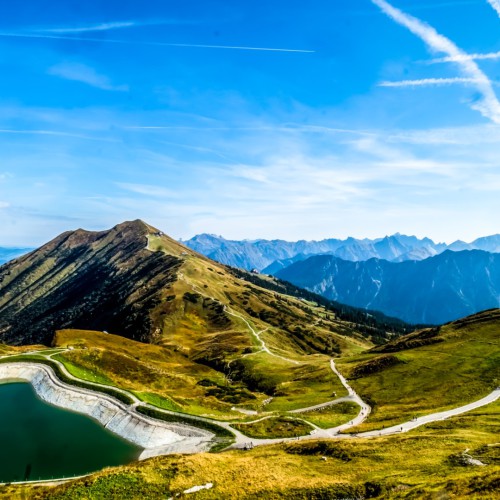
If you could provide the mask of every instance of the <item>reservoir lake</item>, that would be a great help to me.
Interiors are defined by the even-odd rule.
[[[30,383],[0,383],[0,482],[9,482],[57,478],[82,475],[99,470],[107,466],[123,465],[137,459],[141,452],[141,448],[111,433],[89,417],[49,405],[38,398]]]

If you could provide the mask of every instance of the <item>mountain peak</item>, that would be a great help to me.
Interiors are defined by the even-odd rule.
[[[159,233],[160,231],[156,228],[148,224],[140,219],[136,219],[131,221],[125,221],[113,227],[111,231],[115,230],[119,232],[129,232],[146,235],[150,233]]]
[[[151,333],[151,321],[147,312],[149,303],[166,285],[174,280],[185,248],[140,219],[119,224],[109,230],[96,232],[80,229],[63,233],[40,248],[0,268],[0,331],[5,339],[21,343],[28,343],[33,340],[48,342],[54,330],[71,326],[82,328],[115,331],[138,340],[146,339]],[[42,315],[40,311],[52,311]]]

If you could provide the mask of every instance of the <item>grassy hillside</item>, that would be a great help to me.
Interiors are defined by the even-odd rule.
[[[261,353],[235,360],[225,371],[220,371],[205,364],[193,361],[186,353],[168,345],[152,345],[140,343],[111,334],[77,330],[63,330],[56,333],[53,346],[72,348],[53,356],[57,360],[63,362],[70,373],[82,379],[117,386],[132,391],[143,400],[164,408],[219,418],[237,418],[243,416],[230,408],[239,407],[253,410],[282,411],[309,406],[330,400],[334,391],[340,396],[345,394],[345,390],[329,368],[327,357],[322,355],[302,356],[303,360],[296,364]],[[195,357],[199,356],[202,348],[198,346],[195,350]],[[264,407],[264,402],[272,396],[273,400]]]
[[[384,332],[394,341],[374,347],[380,340],[381,322],[362,314],[340,314],[333,306],[296,293],[286,294],[287,286],[269,278],[231,270],[185,248],[144,223],[135,222],[120,237],[120,230],[96,234],[80,233],[65,236],[39,254],[0,269],[10,297],[2,296],[0,307],[28,308],[31,332],[36,332],[37,319],[48,302],[35,299],[46,285],[60,299],[47,314],[53,327],[61,316],[64,327],[52,335],[51,346],[0,346],[2,363],[14,354],[27,359],[62,363],[71,374],[80,379],[130,391],[140,399],[159,408],[227,421],[251,438],[270,437],[283,438],[308,434],[314,426],[329,428],[351,421],[360,409],[349,400],[336,405],[309,409],[348,394],[329,365],[332,358],[357,392],[374,408],[368,420],[357,431],[379,428],[477,400],[500,384],[500,310],[489,311],[439,328],[421,330],[400,338],[390,329]],[[461,498],[494,498],[500,475],[498,432],[499,402],[467,415],[425,426],[403,435],[367,440],[350,438],[324,441],[297,441],[243,451],[187,456],[166,456],[99,473],[92,477],[54,488],[27,486],[31,498],[169,498],[199,484],[214,483],[214,488],[196,493],[192,498],[447,498],[446,494]],[[106,301],[93,308],[117,276],[121,276],[113,301],[121,299],[126,307],[107,310],[114,302]],[[61,247],[78,262],[67,272],[58,260]],[[5,485],[0,492],[6,498],[22,498],[23,489]],[[95,295],[89,285],[98,283],[102,271],[110,282]],[[84,325],[87,317],[100,331],[73,327],[73,316]],[[467,465],[464,450],[486,464],[486,468]],[[81,305],[75,300],[77,284],[87,290]],[[117,268],[105,261],[119,247]],[[92,265],[90,251],[107,257]],[[52,255],[51,267],[42,262],[46,252]],[[87,270],[101,270],[89,282]],[[141,335],[137,338],[132,327],[140,324]],[[126,314],[132,315],[123,324],[119,318]],[[308,409],[302,413],[288,413],[298,409]],[[22,287],[23,294],[12,297]]]
[[[500,385],[500,310],[490,310],[443,326],[414,333],[360,355],[339,360],[338,365],[356,391],[374,407],[367,422],[357,428],[358,431],[374,429],[399,423],[421,415],[466,404],[481,398]]]
[[[317,499],[364,498],[430,500],[439,498],[470,499],[499,499],[500,471],[500,447],[498,441],[498,419],[500,403],[496,403],[475,412],[443,422],[436,423],[407,435],[368,440],[323,442],[319,441],[300,442],[253,449],[249,451],[233,451],[216,454],[159,457],[128,466],[106,470],[87,478],[56,487],[25,487],[24,491],[30,498],[59,500],[80,498],[107,499],[163,498],[172,497],[194,486],[213,483],[213,488],[188,496],[194,499]],[[23,488],[7,486],[0,488],[2,498],[21,498]],[[485,466],[464,465],[464,453],[468,448],[468,455],[483,462]]]
[[[183,246],[141,220],[121,224],[110,230],[96,233],[80,230],[63,234],[27,256],[0,268],[0,329],[5,340],[15,344],[43,342],[76,348],[58,356],[71,373],[79,377],[136,391],[144,399],[168,408],[206,415],[231,416],[233,405],[255,410],[271,399],[270,410],[282,411],[329,401],[334,392],[341,396],[344,389],[328,367],[328,359],[333,356],[357,354],[373,346],[372,338],[378,337],[386,326],[366,313],[343,317],[324,304],[284,294],[288,290],[251,280],[251,275],[236,276],[234,271],[212,261]],[[113,333],[107,337],[81,333],[88,329]],[[143,341],[145,345],[129,344],[127,338]],[[56,330],[65,332],[53,337]]]

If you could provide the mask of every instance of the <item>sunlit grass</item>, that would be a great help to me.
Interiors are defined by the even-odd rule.
[[[335,427],[347,423],[355,417],[360,412],[360,407],[354,403],[347,402],[343,402],[318,410],[301,413],[297,415],[318,426],[326,429]]]
[[[77,378],[88,381],[100,384],[113,386],[115,385],[111,379],[103,374],[78,365],[68,360],[64,354],[57,354],[51,358],[62,363],[70,374]]]
[[[71,499],[76,498],[158,498],[172,496],[196,485],[213,483],[213,488],[197,494],[195,498],[206,499],[358,498],[403,499],[420,499],[447,498],[461,499],[498,498],[498,480],[500,473],[495,445],[498,441],[498,423],[500,404],[495,403],[479,411],[432,425],[408,434],[367,440],[318,441],[292,442],[287,444],[256,448],[248,451],[231,451],[218,454],[205,454],[159,457],[125,467],[105,470],[87,479],[54,488],[40,488],[31,498]],[[487,463],[486,467],[456,466],[449,458],[468,449],[472,457],[481,456]],[[4,499],[16,493],[12,487],[7,487]]]
[[[310,425],[299,419],[291,417],[271,417],[269,418],[265,418],[258,421],[248,423],[234,424],[232,426],[246,435],[252,438],[284,438],[302,436],[310,433],[313,429]]]
[[[484,397],[500,384],[500,328],[496,319],[489,321],[487,316],[478,322],[461,328],[453,324],[443,327],[441,332],[442,342],[394,353],[402,362],[349,381],[356,391],[372,405],[373,409],[367,422],[358,427],[357,431],[370,430],[393,425],[427,414],[464,405]],[[373,361],[385,355],[374,353],[338,360],[338,366],[348,377],[355,373],[356,368],[369,360]]]

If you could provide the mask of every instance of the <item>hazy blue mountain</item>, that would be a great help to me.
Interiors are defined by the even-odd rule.
[[[412,259],[419,260],[435,255],[447,248],[445,244],[437,244],[427,238],[420,239],[414,236],[409,236],[398,234],[371,240],[350,237],[344,240],[336,239],[327,239],[320,241],[307,241],[289,242],[282,240],[257,240],[253,241],[245,240],[241,241],[227,240],[220,236],[205,234],[198,235],[183,243],[194,250],[222,263],[249,270],[254,269],[272,274],[292,263],[306,258],[313,255],[330,254],[349,261],[363,261],[373,258],[378,258],[393,261],[408,260]]]
[[[475,248],[469,243],[467,243],[461,240],[457,240],[449,245],[448,248],[449,250],[456,251],[471,250]]]
[[[301,253],[287,259],[278,259],[273,262],[268,266],[262,270],[262,274],[276,275],[277,272],[283,269],[296,262],[307,259],[311,255],[306,255]]]
[[[33,249],[27,248],[16,248],[4,247],[0,247],[0,265],[27,253]]]
[[[289,259],[300,254],[305,256],[329,253],[342,246],[342,240],[331,239],[320,241],[305,241],[289,242],[282,240],[256,240],[252,241],[246,240],[241,241],[227,240],[220,236],[202,234],[182,242],[187,246],[200,253],[221,263],[249,270],[255,269],[262,270],[275,261]]]
[[[401,262],[409,260],[423,260],[437,255],[446,250],[460,251],[477,249],[500,254],[500,234],[479,238],[472,242],[468,243],[458,240],[449,245],[442,243],[436,243],[428,238],[420,238],[397,233],[391,236],[371,240],[350,237],[344,240],[336,239],[327,239],[320,241],[307,241],[289,242],[282,240],[227,240],[220,236],[205,234],[198,235],[189,240],[182,242],[187,246],[219,262],[248,270],[256,269],[268,274],[273,274],[293,263],[313,255],[333,255],[347,261],[364,261],[374,258],[383,259],[393,262]]]
[[[392,260],[394,262],[401,262],[409,260],[423,260],[433,256],[437,255],[443,251],[443,250],[437,248],[429,245],[430,246],[423,246],[419,248],[416,248],[408,252],[403,254]]]
[[[500,253],[500,234],[479,238],[472,242],[471,246],[472,245],[474,249],[483,250],[489,252],[496,253]]]
[[[490,253],[478,250],[455,252],[448,250],[438,255],[419,261],[391,262],[381,259],[354,262],[343,260],[331,255],[313,256],[305,260],[294,263],[276,274],[280,278],[336,301],[354,306],[381,311],[388,315],[397,317],[411,323],[439,324],[487,309],[500,306],[500,254]]]

